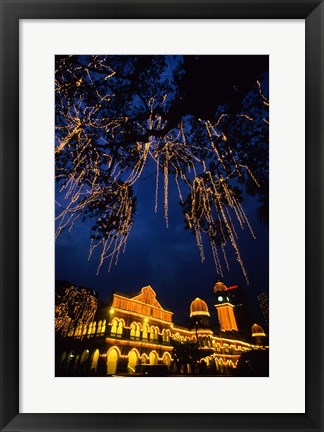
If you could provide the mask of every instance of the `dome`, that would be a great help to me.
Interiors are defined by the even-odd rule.
[[[226,291],[227,289],[226,285],[222,282],[218,281],[215,285],[214,287],[214,291],[215,293],[219,291]]]
[[[252,337],[256,337],[261,336],[265,337],[267,335],[264,332],[264,331],[260,325],[256,324],[254,324],[251,329],[252,335]]]
[[[210,316],[207,304],[206,303],[206,302],[201,299],[197,297],[191,304],[190,307],[190,317],[195,316],[199,316],[203,315]]]

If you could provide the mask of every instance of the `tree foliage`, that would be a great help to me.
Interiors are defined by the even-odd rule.
[[[196,237],[202,261],[204,256],[202,235],[206,236],[211,244],[217,271],[223,274],[218,249],[224,252],[227,242],[232,245],[245,275],[244,265],[237,246],[234,219],[242,228],[245,224],[253,232],[242,206],[245,194],[258,195],[261,204],[259,215],[265,221],[267,217],[268,182],[268,100],[266,96],[268,60],[267,56],[57,56],[55,76],[56,108],[56,136],[57,236],[65,229],[71,229],[77,220],[90,220],[92,224],[90,255],[96,247],[102,248],[98,271],[107,258],[117,262],[119,254],[125,245],[134,221],[136,206],[134,185],[141,176],[149,160],[156,165],[156,195],[162,186],[165,222],[168,226],[168,201],[169,179],[173,178],[177,185],[186,228],[190,229]]]

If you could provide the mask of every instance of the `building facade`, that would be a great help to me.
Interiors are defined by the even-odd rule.
[[[173,322],[173,312],[163,308],[156,297],[156,293],[151,286],[144,286],[137,295],[131,296],[119,293],[113,294],[111,303],[90,312],[91,320],[66,319],[68,326],[60,326],[61,331],[56,331],[56,376],[91,375],[95,376],[135,374],[145,365],[155,366],[164,365],[164,369],[174,374],[207,374],[230,375],[235,368],[242,353],[258,349],[266,349],[259,332],[257,342],[248,342],[240,337],[235,318],[235,309],[226,293],[226,285],[216,285],[214,290],[216,297],[216,307],[221,333],[216,335],[209,325],[210,314],[207,304],[198,297],[190,304],[190,316],[192,324],[187,328],[180,326]],[[57,316],[62,321],[62,310],[71,310],[67,304],[63,308],[59,303]],[[95,301],[87,303],[95,305]]]

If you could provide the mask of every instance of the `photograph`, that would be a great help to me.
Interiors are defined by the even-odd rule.
[[[1,0],[0,14],[3,42],[0,50],[1,232],[0,275],[1,364],[0,431],[19,431],[196,432],[200,431],[317,432],[324,431],[323,403],[323,234],[323,53],[324,0],[276,1],[180,1],[50,0],[13,2]]]
[[[269,316],[269,124],[269,55],[133,55],[55,55],[55,146],[55,294],[55,377],[192,377],[220,378],[243,377],[270,377],[269,352],[270,323],[276,318]]]

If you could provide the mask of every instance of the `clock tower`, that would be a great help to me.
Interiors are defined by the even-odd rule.
[[[215,305],[217,312],[221,331],[238,331],[237,325],[234,312],[234,306],[231,301],[230,294],[226,291],[228,290],[225,284],[221,282],[217,282],[214,287],[214,291],[216,299],[216,305]]]

